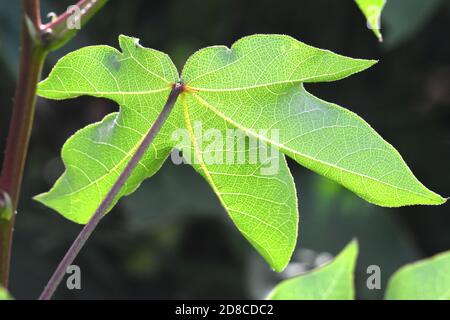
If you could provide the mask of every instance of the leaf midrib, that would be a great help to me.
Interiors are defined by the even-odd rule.
[[[101,181],[107,177],[114,171],[117,175],[121,175],[120,174],[117,170],[120,166],[124,164],[125,161],[132,157],[132,156],[144,139],[145,137],[145,133],[141,138],[133,147],[130,151],[124,154],[124,157],[105,174],[91,181],[83,187],[69,193],[64,193],[66,194],[61,195],[61,197],[66,197],[71,196],[75,194],[77,194],[87,189],[93,185],[96,184]],[[148,170],[139,160],[138,164],[143,166],[145,170]],[[80,152],[80,149],[75,151]],[[116,146],[110,145],[114,147]],[[71,149],[74,150],[76,149]]]
[[[225,92],[242,91],[260,88],[286,84],[299,84],[307,82],[311,82],[316,79],[324,77],[337,76],[337,75],[355,70],[361,69],[361,66],[355,66],[345,69],[343,69],[338,72],[323,74],[319,76],[314,76],[298,79],[273,82],[261,84],[257,84],[250,86],[241,87],[233,88],[220,89],[210,88],[204,88],[192,86],[189,86],[189,89],[193,91],[214,92]]]
[[[227,122],[248,134],[269,144],[273,145],[281,150],[292,153],[298,156],[311,160],[347,173],[352,174],[358,176],[362,178],[366,178],[373,181],[389,187],[410,193],[414,195],[423,197],[433,201],[437,201],[435,199],[414,191],[396,186],[391,184],[366,175],[361,173],[352,171],[335,165],[319,159],[314,158],[310,156],[299,152],[284,145],[275,142],[267,138],[256,133],[250,129],[244,127],[227,116],[221,112],[215,107],[209,103],[197,94],[193,92],[192,94],[197,100],[200,104],[209,109],[220,117]]]
[[[207,167],[203,160],[203,157],[196,142],[194,131],[192,125],[190,118],[187,104],[185,94],[182,94],[181,97],[182,100],[183,116],[185,124],[190,136],[194,151],[200,166],[205,175],[206,180],[208,181],[221,204],[228,214],[228,215],[235,210],[229,208],[226,204],[221,197],[221,193],[217,187]],[[262,250],[266,253],[269,258],[270,265],[275,266],[275,261],[276,261],[269,251],[262,246],[257,244],[260,250]],[[235,224],[238,230],[249,239],[253,239],[250,235],[242,229],[236,224]]]
[[[98,91],[96,90],[91,92],[83,91],[71,91],[67,90],[45,89],[40,89],[39,91],[41,95],[46,96],[42,94],[44,93],[55,93],[75,95],[84,95],[88,94],[105,95],[142,95],[158,93],[166,91],[168,91],[172,88],[168,87],[163,88],[155,89],[143,91],[133,91],[135,92],[129,91]]]

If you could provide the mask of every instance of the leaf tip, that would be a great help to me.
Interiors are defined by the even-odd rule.
[[[354,73],[357,73],[362,72],[372,67],[378,63],[380,61],[376,59],[352,59],[356,61],[357,61],[357,65],[355,65],[353,74]]]
[[[383,40],[383,34],[382,36],[381,29],[378,27],[377,27],[373,29],[373,32],[376,37],[380,43],[383,42],[384,38]]]
[[[353,238],[351,242],[344,248],[342,252],[350,252],[348,253],[352,255],[357,255],[359,251],[359,242],[357,238]]]
[[[40,193],[42,194],[39,194],[33,197],[32,199],[38,202],[45,204],[43,201],[44,196],[45,198],[45,193]]]
[[[357,249],[359,249],[359,242],[357,238],[353,238],[351,242],[347,245],[350,247]]]
[[[432,197],[428,198],[431,200],[425,204],[434,205],[442,205],[446,203],[450,198],[450,197],[443,197],[440,195],[432,191],[430,191]]]
[[[285,254],[283,258],[275,259],[274,260],[272,256],[269,256],[265,255],[261,250],[260,252],[268,263],[273,271],[279,273],[283,272],[286,269],[290,262],[293,253],[295,249],[295,246],[290,250],[289,254]]]
[[[271,266],[274,272],[280,273],[284,271],[288,265],[289,263],[289,261],[286,262],[282,264],[275,264],[277,263],[273,264],[272,262]]]
[[[37,84],[36,93],[37,96],[44,98],[50,98],[46,92],[45,87],[48,80],[48,78],[41,81]]]
[[[33,197],[32,199],[37,202],[55,211],[65,218],[75,223],[83,225],[87,223],[89,219],[89,217],[73,215],[67,213],[67,211],[63,210],[59,204],[58,203],[56,198],[52,195],[52,191],[47,192],[39,194]]]
[[[274,272],[280,273],[284,271],[286,269],[290,262],[293,254],[294,253],[297,242],[297,236],[296,236],[291,243],[291,244],[288,250],[283,254],[279,256],[275,257],[267,252],[266,250],[259,250],[258,246],[256,246],[256,247],[261,254],[268,263]]]
[[[121,34],[120,36],[119,34],[119,45],[123,53],[130,52],[130,48],[142,48],[142,46],[140,43],[140,39],[135,37],[132,37]]]
[[[49,192],[45,193],[42,193],[37,195],[32,198],[34,201],[38,202],[43,205],[52,209],[57,210],[51,206]]]
[[[380,60],[376,59],[368,59],[367,61],[366,59],[368,66],[367,68],[369,68],[379,63]]]

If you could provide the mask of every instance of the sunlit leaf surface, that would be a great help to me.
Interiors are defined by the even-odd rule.
[[[205,48],[191,56],[181,74],[185,88],[163,128],[116,199],[135,191],[141,182],[156,173],[174,148],[181,150],[185,159],[208,183],[239,230],[277,271],[282,270],[288,262],[295,246],[298,232],[298,211],[296,190],[284,156],[290,157],[302,165],[341,184],[372,203],[392,207],[417,204],[441,204],[445,200],[425,187],[416,179],[395,149],[387,143],[366,123],[352,112],[314,97],[304,89],[303,83],[336,81],[368,68],[376,61],[354,59],[309,46],[290,37],[281,35],[255,35],[241,39],[230,48],[219,46]],[[109,115],[99,123],[93,124],[75,133],[64,145],[62,155],[66,171],[49,192],[38,196],[38,200],[75,222],[86,223],[120,174],[160,112],[172,87],[181,77],[169,57],[161,52],[142,47],[135,38],[120,36],[120,51],[107,46],[86,47],[69,54],[59,61],[47,79],[40,84],[38,95],[51,99],[67,99],[85,95],[111,99],[120,106],[120,111]],[[278,158],[276,152],[265,160],[253,161],[252,154],[256,147],[250,141],[258,141],[260,149],[281,151]],[[225,146],[222,141],[230,130],[246,136]],[[203,133],[215,132],[215,143],[205,143]],[[180,129],[187,133],[187,140],[173,138]],[[233,162],[223,157],[231,150]],[[271,172],[264,171],[270,163],[275,166]]]

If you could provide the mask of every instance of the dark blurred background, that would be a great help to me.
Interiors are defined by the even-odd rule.
[[[367,266],[373,264],[381,266],[383,289],[390,274],[404,264],[450,249],[450,223],[449,206],[389,209],[372,206],[344,189],[290,162],[299,195],[300,231],[298,247],[292,263],[284,274],[275,275],[234,227],[205,182],[188,167],[178,167],[169,163],[153,178],[145,182],[135,194],[123,200],[103,221],[76,261],[82,270],[82,291],[70,291],[61,287],[56,298],[65,299],[123,298],[127,299],[180,298],[263,298],[275,283],[321,263],[337,253],[354,237],[360,240],[360,254],[356,279],[359,299],[382,298],[383,291],[370,291],[365,287]],[[218,44],[230,45],[242,36],[257,33],[285,33],[309,44],[354,57],[380,59],[380,63],[366,72],[338,82],[308,85],[308,89],[318,96],[353,110],[369,122],[381,135],[398,149],[417,176],[425,185],[445,196],[450,195],[449,167],[450,155],[450,0],[389,0],[383,19],[385,42],[379,45],[353,1],[315,0],[204,1],[198,0],[134,1],[111,1],[71,43],[48,58],[44,72],[45,77],[54,63],[66,53],[86,45],[107,44],[118,48],[117,38],[120,33],[140,38],[143,45],[167,52],[180,68],[190,54],[202,47]],[[59,154],[61,146],[75,131],[118,108],[110,101],[85,97],[74,100],[57,102],[39,99],[16,228],[12,266],[11,291],[16,298],[36,298],[66,250],[81,228],[32,200],[32,196],[48,190],[63,170]],[[18,66],[19,1],[0,0],[0,150],[4,148]],[[61,12],[74,1],[43,1],[43,12]]]

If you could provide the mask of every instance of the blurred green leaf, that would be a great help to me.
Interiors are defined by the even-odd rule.
[[[7,290],[0,286],[0,300],[12,300],[12,298],[9,294]]]
[[[450,300],[450,251],[438,255],[432,258],[407,265],[398,270],[391,278],[388,284],[386,295],[386,299],[391,300]]]
[[[386,0],[355,0],[358,6],[363,13],[366,18],[368,26],[374,33],[379,40],[379,41],[383,41],[382,35],[380,31],[381,30],[380,21],[382,12],[384,7],[386,3]]]
[[[411,38],[416,33],[422,29],[431,18],[438,8],[443,2],[442,0],[397,0],[393,1],[388,1],[383,17],[383,23],[387,30],[385,38],[385,44],[389,47],[393,47]]]
[[[354,273],[358,251],[358,242],[354,240],[330,263],[311,272],[282,282],[274,288],[274,290],[269,294],[268,299],[275,300],[352,300],[355,298],[354,281]]]

